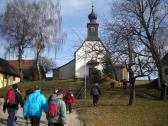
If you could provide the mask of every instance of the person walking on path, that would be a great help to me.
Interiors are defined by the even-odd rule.
[[[48,112],[47,114],[48,126],[66,126],[67,121],[66,108],[65,102],[61,99],[63,99],[63,91],[61,90],[55,90],[55,91],[50,97],[48,101]]]
[[[24,105],[24,110],[23,115],[26,120],[27,120],[28,116],[30,118],[31,126],[39,126],[40,122],[40,119],[42,115],[42,110],[44,109],[45,112],[49,111],[48,110],[48,105],[47,101],[45,97],[40,91],[40,88],[37,84],[35,87],[35,91],[27,97]]]
[[[94,107],[98,105],[97,104],[99,100],[101,93],[101,91],[98,84],[99,83],[95,83],[91,88],[90,95],[94,96],[93,97],[93,105]]]
[[[10,89],[9,90],[6,95],[5,100],[3,107],[3,111],[5,114],[6,110],[6,108],[9,115],[8,116],[7,122],[7,126],[15,126],[16,124],[17,117],[16,116],[18,109],[19,104],[20,104],[22,108],[23,106],[23,101],[22,97],[18,88],[18,85],[17,84],[13,84],[12,88]]]
[[[75,98],[73,94],[71,89],[70,88],[66,94],[65,93],[64,100],[66,104],[67,111],[69,111],[69,113],[72,113],[72,105],[75,101]]]

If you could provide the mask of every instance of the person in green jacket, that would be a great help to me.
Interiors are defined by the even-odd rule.
[[[49,106],[48,111],[47,117],[48,121],[48,126],[66,126],[67,120],[66,109],[66,105],[64,101],[62,100],[63,98],[63,91],[61,90],[56,90],[50,97],[48,101],[48,108]],[[54,111],[55,107],[54,109],[53,104],[57,105],[56,106],[56,113],[54,113]],[[50,110],[50,107],[51,105],[51,109],[53,109],[53,110]],[[55,114],[50,114],[53,113]]]

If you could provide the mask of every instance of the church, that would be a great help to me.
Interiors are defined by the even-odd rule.
[[[100,38],[99,39],[98,30],[99,25],[97,22],[97,16],[94,10],[92,5],[92,10],[90,14],[88,16],[89,22],[87,25],[87,37],[83,43],[74,53],[74,59],[72,60],[60,67],[53,69],[53,78],[56,79],[81,79],[90,76],[91,73],[93,69],[97,69],[101,71],[102,75],[104,58],[107,53],[107,49],[106,48],[103,44]],[[114,67],[116,72],[117,78],[117,80],[121,80],[126,79],[128,80],[128,73],[124,65],[119,64],[115,64]]]

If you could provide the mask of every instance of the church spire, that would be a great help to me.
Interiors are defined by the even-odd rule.
[[[94,11],[94,6],[92,1],[92,10],[90,14],[89,13],[88,17],[90,21],[90,23],[96,23],[97,17],[96,13]]]
[[[98,28],[99,24],[96,22],[97,18],[97,16],[94,10],[94,6],[92,2],[92,8],[91,12],[88,16],[88,18],[90,21],[87,25],[88,30],[88,34],[87,39],[89,41],[96,41],[100,40],[98,36]]]

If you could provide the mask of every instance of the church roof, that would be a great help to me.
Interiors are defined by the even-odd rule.
[[[72,60],[61,66],[57,68],[52,69],[54,70],[58,70],[63,67],[76,60],[74,59],[72,59]]]
[[[82,44],[74,53],[74,56],[78,50],[79,51],[86,41],[87,41],[89,40],[85,40]],[[102,45],[107,52],[109,51],[107,49],[101,40],[98,40]]]

